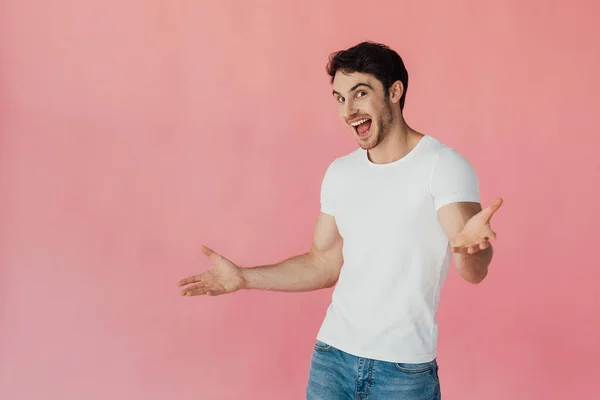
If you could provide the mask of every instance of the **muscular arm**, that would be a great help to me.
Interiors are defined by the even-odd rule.
[[[438,218],[443,229],[448,237],[451,247],[456,243],[458,236],[462,231],[468,221],[482,210],[480,203],[470,202],[459,202],[446,205],[439,209],[438,214]],[[492,259],[493,251],[492,245],[488,242],[483,244],[475,253],[471,254],[467,252],[459,253],[454,253],[454,257],[455,265],[459,273],[466,281],[476,284],[481,282],[486,276],[488,271],[488,267]]]
[[[314,233],[312,247],[308,253],[296,256],[276,264],[250,268],[242,268],[245,289],[254,289],[295,292],[316,290],[333,286],[337,281],[343,263],[342,250],[342,239],[338,231],[334,217],[322,212],[318,219]]]

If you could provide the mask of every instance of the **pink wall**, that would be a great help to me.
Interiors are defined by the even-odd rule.
[[[482,286],[472,287],[452,272],[444,289],[440,314],[440,368],[444,399],[479,400],[591,398],[599,394],[600,323],[598,238],[600,181],[598,121],[592,115],[600,109],[598,2],[574,1],[560,8],[545,1],[395,1],[373,6],[361,1],[326,2],[236,1],[205,2],[123,1],[43,1],[3,0],[0,5],[0,399],[302,399],[313,341],[330,297],[330,291],[296,294],[249,292],[216,298],[181,298],[175,285],[180,278],[208,267],[199,247],[205,243],[243,265],[273,262],[307,250],[318,211],[319,184],[325,168],[332,159],[356,147],[339,121],[324,68],[328,53],[366,39],[387,42],[404,56],[411,77],[406,113],[411,124],[458,148],[477,167],[485,202],[502,195],[506,203],[494,222],[500,238],[491,272]]]

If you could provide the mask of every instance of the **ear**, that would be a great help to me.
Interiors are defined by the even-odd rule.
[[[404,92],[404,87],[401,81],[395,81],[391,86],[389,90],[390,100],[393,103],[398,103],[400,100]]]

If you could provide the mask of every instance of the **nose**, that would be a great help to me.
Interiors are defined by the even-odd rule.
[[[352,118],[357,112],[357,110],[352,100],[347,100],[349,101],[346,101],[343,108],[344,118],[347,120]]]

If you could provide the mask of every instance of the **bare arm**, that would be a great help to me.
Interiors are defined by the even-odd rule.
[[[438,212],[438,219],[448,238],[453,252],[456,267],[460,275],[468,282],[478,284],[487,276],[488,268],[493,256],[493,249],[489,241],[496,239],[496,234],[490,229],[490,218],[502,203],[502,199],[498,199],[483,211],[480,203],[468,202],[457,202],[442,207]]]
[[[294,292],[315,290],[333,286],[337,281],[343,263],[342,248],[342,240],[334,217],[321,212],[316,225],[312,247],[309,252],[286,260],[274,265],[249,268],[241,268],[223,256],[204,246],[202,250],[212,263],[212,268],[200,274],[186,277],[178,282],[178,287],[186,287],[180,291],[182,296],[199,296],[204,295],[215,296],[235,292],[241,289],[256,289]]]
[[[318,219],[314,233],[312,246],[309,252],[304,254],[293,257],[276,264],[272,265],[249,268],[243,268],[242,273],[245,289],[254,289],[295,292],[316,290],[333,286],[337,281],[343,263],[342,250],[342,239],[339,233],[334,217],[322,212]]]

